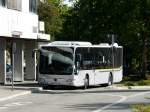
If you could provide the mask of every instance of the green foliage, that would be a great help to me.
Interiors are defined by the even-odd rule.
[[[135,83],[128,81],[126,82],[124,82],[124,86],[135,86]]]
[[[150,105],[138,104],[136,105],[131,105],[131,109],[132,107],[133,112],[150,112]]]
[[[126,29],[130,28],[131,29],[129,22],[135,17],[137,17],[138,16],[132,13],[138,13],[138,11],[134,11],[139,7],[136,7],[136,4],[139,4],[139,1],[135,0],[129,1],[131,0],[99,0],[78,0],[80,1],[76,3],[74,7],[71,11],[68,12],[71,14],[66,17],[66,22],[64,25],[64,31],[70,31],[64,36],[68,36],[68,38],[69,40],[72,36],[72,39],[77,40],[85,40],[90,41],[95,43],[102,42],[103,42],[109,39],[106,38],[108,34],[116,34],[119,36],[125,36],[126,32],[128,32],[128,30]],[[134,29],[135,31],[135,27],[129,31],[131,31]]]
[[[136,81],[132,81],[128,78],[127,78],[123,80],[122,83],[124,86],[143,86],[150,85],[150,80],[142,80]]]
[[[45,32],[51,35],[52,39],[53,41],[55,37],[55,36],[61,32],[62,28],[62,24],[64,20],[63,19],[62,15],[66,13],[68,9],[67,6],[60,5],[62,4],[61,2],[63,1],[59,0],[48,0],[47,2],[43,3],[40,2],[38,10],[39,20],[44,21],[45,23]]]

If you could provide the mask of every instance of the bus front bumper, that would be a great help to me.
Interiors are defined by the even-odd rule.
[[[51,85],[55,85],[53,86],[57,85],[56,86],[60,85],[65,86],[74,86],[73,80],[71,79],[63,79],[57,78],[51,79],[39,78],[39,82],[38,80],[39,85],[43,86],[41,85],[48,85],[46,86]]]

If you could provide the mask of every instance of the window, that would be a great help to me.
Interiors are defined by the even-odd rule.
[[[111,48],[93,48],[93,52],[92,50],[93,54],[95,54],[94,59],[94,64],[93,62],[94,68],[99,69],[108,69],[112,67],[112,61]]]
[[[123,53],[123,49],[121,48],[116,48],[118,49],[114,49],[114,65],[115,67],[119,67],[122,66],[123,62],[122,63]]]
[[[6,5],[6,1],[4,0],[0,0],[0,6],[5,6]]]
[[[86,48],[82,47],[84,48],[80,47],[82,48],[77,48],[76,51],[76,64],[77,62],[77,55],[80,55],[81,56],[80,65],[80,69],[89,70],[93,68],[93,58],[94,60],[93,56],[94,58],[92,51],[91,53],[91,48],[88,48],[84,47]]]
[[[74,48],[70,47],[42,47],[42,49],[40,53],[40,65],[39,70],[41,74],[46,74],[57,75],[55,74],[60,75],[71,75],[73,72],[73,56]]]
[[[20,12],[22,8],[22,4],[21,0],[7,0],[7,7],[10,9],[19,10]]]
[[[37,8],[38,0],[29,0],[29,11],[35,13],[37,13]]]

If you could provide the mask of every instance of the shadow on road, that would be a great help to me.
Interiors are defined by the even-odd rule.
[[[125,102],[121,103],[115,104],[109,107],[110,108],[104,108],[106,109],[102,110],[102,112],[106,111],[115,112],[119,112],[123,111],[128,110],[128,112],[131,112],[132,108],[131,106],[134,105],[141,104],[146,105],[150,104],[150,103],[146,102],[140,102],[136,103],[138,102],[134,102],[130,103],[132,102],[128,102],[126,103]],[[84,104],[70,105],[65,105],[64,109],[65,108],[68,109],[79,110],[83,110],[86,111],[84,110],[90,111],[88,110],[93,111],[100,109],[101,109],[105,106],[113,104],[111,103],[94,103],[92,104]]]
[[[112,89],[106,88],[99,88],[101,87],[97,88],[98,87],[94,88],[94,87],[89,89],[83,90],[85,89],[76,89],[72,90],[74,89],[68,90],[70,89],[60,90],[44,90],[34,89],[33,88],[32,93],[43,94],[86,94],[84,93],[88,94],[103,93],[121,93],[134,92],[132,93],[137,92],[146,92],[150,91],[150,90],[136,90],[138,89],[134,90],[136,89],[132,90],[133,89],[123,90]]]
[[[95,93],[111,93],[126,92],[143,92],[150,91],[150,90],[146,89],[140,89],[142,90],[136,89],[119,89],[111,87],[95,86],[93,86],[85,90],[84,89],[80,87],[80,88],[75,87],[61,86],[56,86],[55,88],[51,88],[46,90],[41,89],[41,87],[37,84],[39,83],[21,83],[19,84],[15,84],[14,86],[14,90],[28,90],[32,92],[32,93],[43,94],[82,94],[86,93],[90,94]],[[6,86],[2,85],[1,84],[1,88],[6,89],[10,89],[8,90],[12,89],[11,86],[11,85]]]

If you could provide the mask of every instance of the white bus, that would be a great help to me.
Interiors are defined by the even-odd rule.
[[[110,85],[114,83],[119,82],[122,80],[123,74],[123,47],[115,43],[114,45],[105,44],[93,45],[89,42],[78,42],[60,41],[56,41],[49,44],[41,46],[39,52],[40,50],[39,63],[39,72],[38,81],[40,85],[44,88],[51,86],[62,85],[67,86],[84,87],[85,89],[89,86],[104,84]]]

